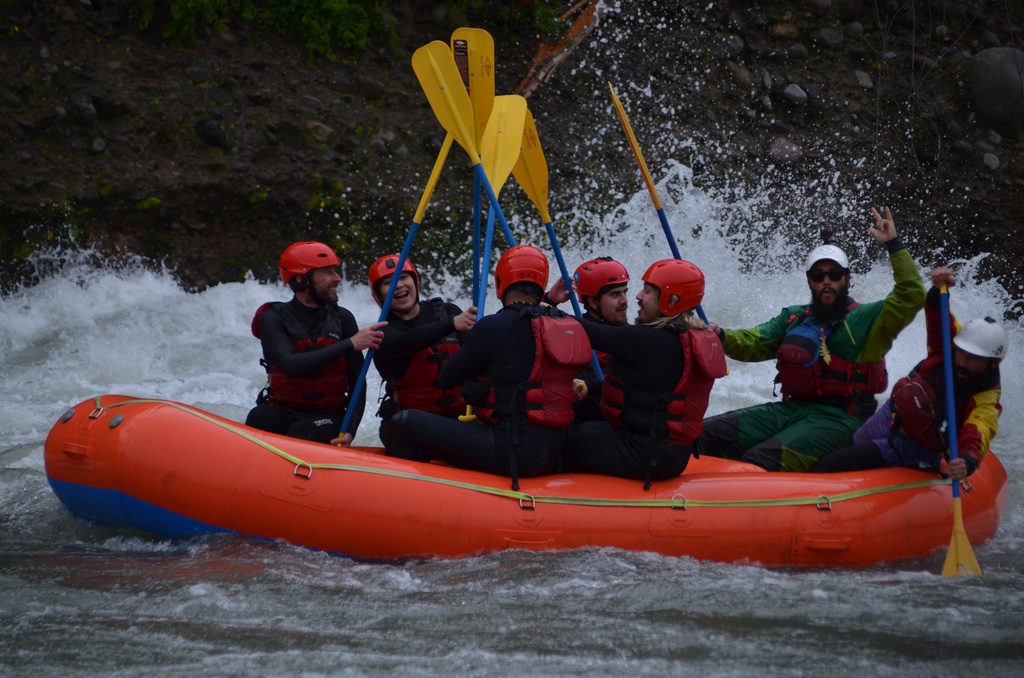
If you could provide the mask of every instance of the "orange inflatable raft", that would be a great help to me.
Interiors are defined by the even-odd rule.
[[[601,476],[564,474],[521,480],[521,491],[511,491],[508,478],[386,457],[379,448],[339,448],[265,433],[177,402],[102,395],[68,410],[50,431],[45,446],[45,467],[53,491],[75,515],[99,523],[127,526],[170,538],[227,531],[361,558],[456,557],[514,548],[545,549],[612,547],[723,562],[757,563],[770,566],[849,567],[924,556],[949,545],[952,527],[950,481],[905,468],[827,475],[765,472],[751,465],[704,457],[692,460],[684,475],[643,490],[641,482]],[[966,534],[973,546],[994,536],[1007,500],[1007,476],[999,460],[992,453],[964,487],[962,504]]]

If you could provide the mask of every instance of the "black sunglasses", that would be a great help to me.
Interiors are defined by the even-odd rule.
[[[847,273],[846,269],[836,268],[825,270],[817,269],[807,272],[807,278],[815,283],[819,283],[823,282],[826,276],[833,282],[839,282]]]

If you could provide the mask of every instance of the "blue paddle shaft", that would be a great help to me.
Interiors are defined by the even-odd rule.
[[[674,258],[678,260],[682,258],[668,222],[667,217],[663,208],[658,208],[657,211],[662,227],[671,249]],[[700,304],[696,308],[699,318],[706,324],[708,324],[708,319]]]
[[[472,245],[473,249],[473,276],[472,299],[477,299],[479,293],[479,289],[481,278],[480,263],[481,251],[481,184],[475,172],[474,171],[473,194],[473,241]]]
[[[940,311],[941,315],[943,347],[947,433],[949,444],[949,460],[952,461],[958,458],[958,446],[953,371],[952,338],[952,331],[949,308],[949,292],[943,289],[940,293]],[[953,481],[953,499],[960,499],[960,485],[959,481]]]
[[[496,210],[498,223],[501,225],[507,241],[510,247],[515,246],[516,242],[498,202],[497,197],[483,168],[482,164],[479,163],[474,166],[474,172],[485,190],[489,201],[489,209]]]
[[[673,256],[673,258],[678,259],[682,258],[668,222],[667,217],[663,208],[658,208],[657,211],[662,227],[671,249]]]
[[[482,269],[484,277],[481,281],[478,297],[475,300],[477,308],[477,318],[478,322],[484,315],[487,291],[486,276],[489,271],[490,261],[490,257],[493,245],[493,234],[495,222],[495,214],[496,210],[489,206],[483,253]]]
[[[413,221],[396,265],[395,272],[392,276],[377,322],[383,322],[389,314],[390,306],[398,284],[404,264],[407,259],[420,224]],[[348,430],[354,415],[354,405],[362,395],[366,376],[376,349],[370,348],[367,352],[355,384],[352,389],[340,429],[340,434],[344,435]]]
[[[568,292],[570,300],[574,313],[577,318],[582,318],[582,312],[575,294],[572,288],[571,280],[562,254],[557,239],[552,222],[547,222],[544,225],[554,252],[564,284]],[[597,379],[604,382],[604,376],[597,357],[596,352],[592,350],[592,363]]]

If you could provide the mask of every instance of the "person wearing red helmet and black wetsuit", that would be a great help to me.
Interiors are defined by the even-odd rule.
[[[295,294],[289,302],[266,302],[257,310],[252,322],[252,332],[261,341],[264,357],[261,362],[268,371],[268,384],[257,398],[257,406],[249,412],[245,423],[252,427],[293,437],[327,443],[349,444],[359,426],[366,398],[351,404],[349,398],[361,369],[364,349],[378,347],[383,337],[381,329],[387,323],[376,323],[360,330],[351,312],[338,305],[339,259],[333,249],[320,242],[302,241],[289,246],[281,255],[280,268],[283,280]],[[340,425],[349,406],[356,408],[348,430],[340,433]]]
[[[472,306],[464,312],[455,304],[436,298],[420,301],[420,276],[412,262],[406,258],[392,297],[383,339],[372,360],[385,383],[385,395],[377,412],[382,419],[379,435],[385,446],[390,437],[391,419],[399,410],[414,409],[452,418],[466,413],[466,406],[458,387],[442,389],[437,382],[441,368],[459,349],[467,333],[476,323],[476,308]],[[382,306],[399,262],[399,255],[389,254],[373,262],[368,271],[371,294],[378,306]]]
[[[461,349],[445,363],[437,380],[442,389],[462,386],[466,402],[475,406],[476,422],[468,423],[416,410],[401,410],[392,419],[392,430],[386,449],[389,455],[420,461],[436,460],[458,467],[509,476],[513,487],[518,490],[518,478],[554,473],[561,462],[567,427],[573,420],[572,383],[580,366],[590,360],[590,344],[576,319],[540,303],[550,270],[546,256],[534,246],[520,245],[505,251],[495,269],[495,287],[504,307],[495,314],[482,318],[469,333]]]
[[[581,263],[574,272],[573,283],[583,308],[582,321],[621,327],[628,323],[628,290],[629,274],[624,265],[610,257],[600,257]],[[581,367],[575,383],[575,396],[577,400],[574,406],[574,427],[589,421],[603,421],[600,405],[604,381],[599,379],[591,362]],[[603,373],[607,371],[610,357],[607,353],[598,350],[596,354]],[[547,301],[552,301],[550,292]]]
[[[717,336],[692,312],[701,302],[704,292],[704,275],[693,263],[683,260],[672,259],[655,262],[643,276],[644,286],[636,297],[639,307],[635,325],[613,326],[605,324],[582,323],[595,349],[610,354],[600,406],[606,420],[586,422],[569,436],[566,470],[570,472],[605,474],[644,481],[646,490],[652,482],[675,477],[683,472],[691,456],[693,441],[699,436],[714,380],[726,374],[725,353]]]

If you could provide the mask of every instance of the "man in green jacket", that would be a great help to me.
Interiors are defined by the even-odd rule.
[[[884,358],[897,334],[912,321],[925,302],[926,291],[914,261],[897,236],[891,212],[886,207],[884,219],[875,208],[872,235],[887,248],[896,284],[884,300],[859,305],[849,295],[850,269],[845,252],[827,243],[810,252],[805,267],[812,298],[811,304],[790,306],[769,321],[750,329],[727,330],[711,325],[721,338],[726,354],[737,361],[754,362],[776,358],[778,371],[775,382],[781,385],[782,400],[736,410],[706,419],[698,448],[702,454],[742,460],[772,471],[808,471],[820,457],[849,444],[853,434],[878,406],[874,395],[885,391],[888,386]]]

